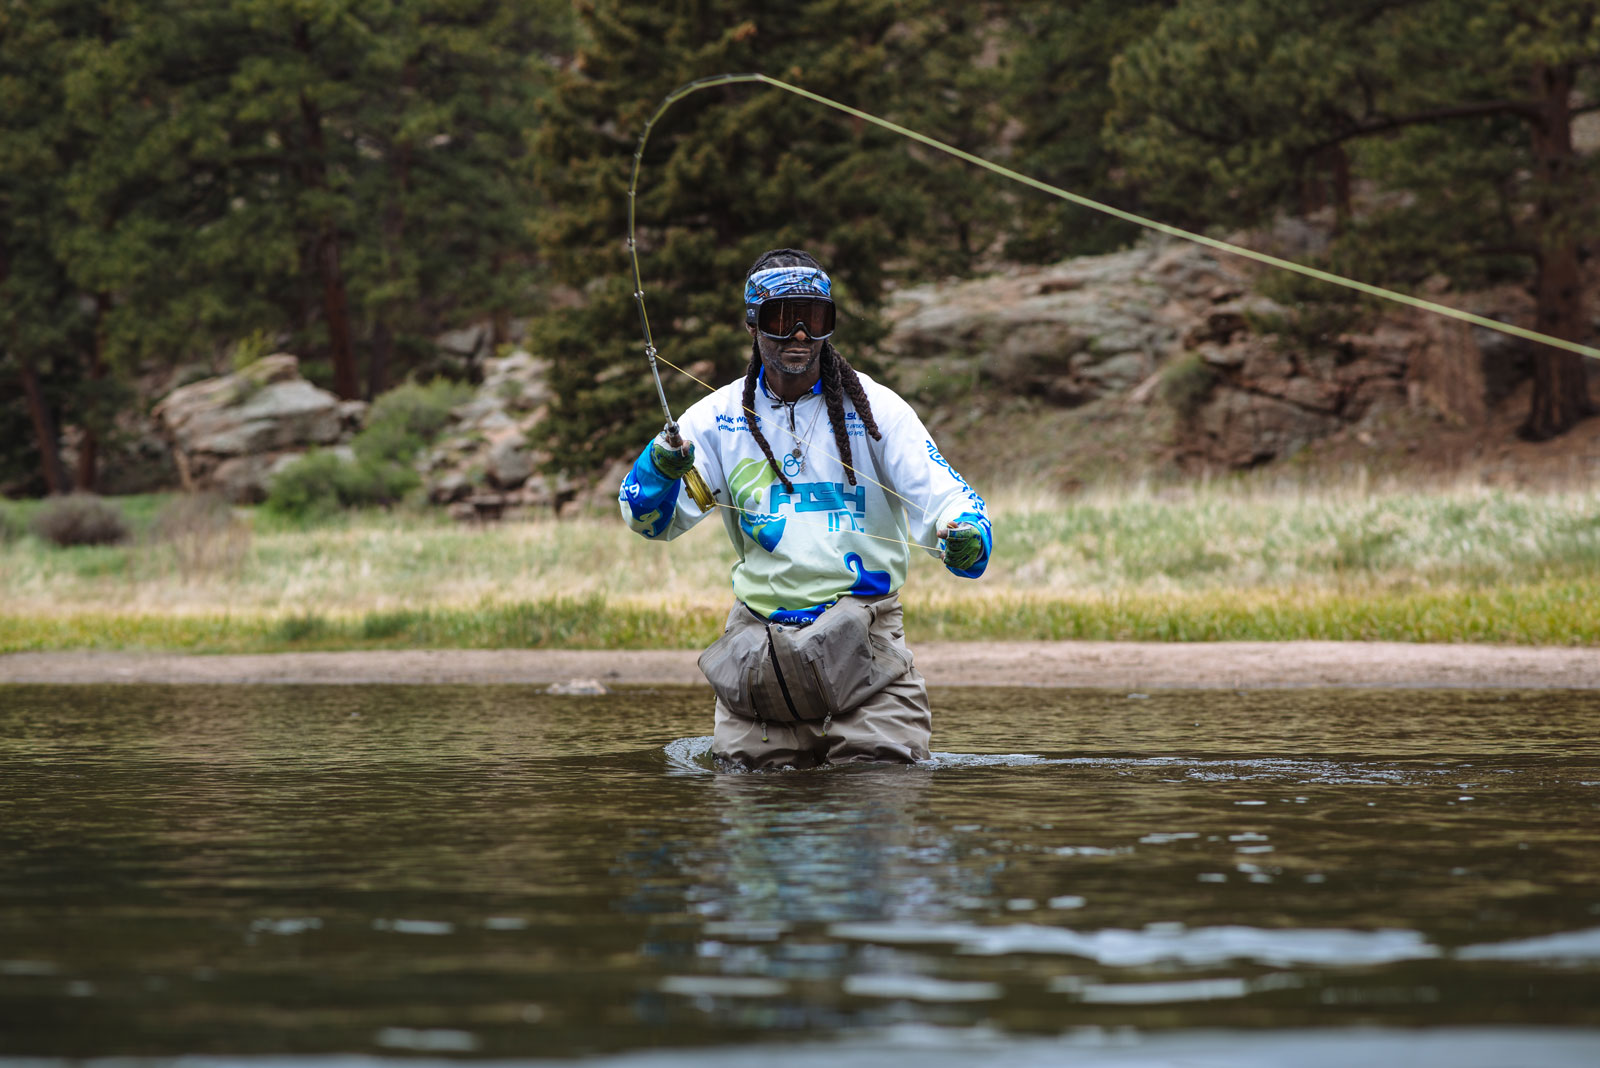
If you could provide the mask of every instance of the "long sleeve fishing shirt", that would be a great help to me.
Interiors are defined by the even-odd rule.
[[[732,570],[733,595],[762,615],[807,612],[847,594],[878,595],[898,590],[905,580],[913,543],[937,555],[937,531],[951,522],[969,523],[981,533],[983,553],[970,569],[948,568],[956,575],[975,579],[986,569],[993,537],[983,500],[941,455],[916,412],[897,393],[859,374],[882,440],[874,441],[847,396],[843,409],[857,481],[852,486],[842,464],[820,388],[791,404],[768,392],[763,381],[755,395],[756,420],[793,487],[785,490],[749,430],[750,414],[743,409],[743,380],[727,385],[690,407],[680,420],[680,434],[695,445],[695,463],[709,486],[738,558]],[[662,476],[645,448],[624,479],[618,499],[629,527],[650,539],[670,541],[706,517],[678,481]]]

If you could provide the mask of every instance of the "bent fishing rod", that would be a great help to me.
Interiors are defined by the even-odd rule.
[[[681,440],[658,369],[658,359],[710,389],[714,388],[660,355],[653,340],[646,307],[636,239],[636,207],[638,183],[645,148],[654,125],[674,103],[700,90],[731,84],[760,84],[775,88],[876,126],[1036,190],[1153,231],[1398,304],[1444,316],[1494,331],[1600,360],[1600,349],[1347,277],[1196,233],[1111,206],[1021,173],[878,116],[761,73],[724,73],[684,83],[667,95],[644,125],[636,148],[628,194],[628,247],[637,306],[649,364],[666,419],[667,444],[681,448]],[[699,470],[691,469],[684,481],[693,501],[704,510],[716,504]]]

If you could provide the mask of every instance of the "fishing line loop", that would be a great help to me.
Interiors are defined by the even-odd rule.
[[[629,188],[629,247],[632,254],[635,289],[642,291],[635,238],[634,203],[641,163],[650,130],[671,105],[691,93],[718,85],[756,83],[775,88],[867,122],[1024,185],[1075,204],[1154,231],[1385,300],[1439,314],[1514,337],[1529,340],[1599,360],[1600,349],[1553,336],[1284,259],[1154,220],[1092,199],[1013,170],[873,114],[769,76],[755,72],[718,74],[686,83],[669,93],[646,123],[634,156],[633,173]]]

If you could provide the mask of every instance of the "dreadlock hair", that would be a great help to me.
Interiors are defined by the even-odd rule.
[[[844,410],[844,397],[848,396],[863,424],[874,441],[882,437],[863,386],[855,369],[825,339],[820,353],[820,377],[823,395],[838,452],[851,486],[857,483]],[[753,338],[751,355],[744,382],[743,403],[750,432],[761,448],[771,468],[787,492],[793,493],[793,485],[776,460],[770,445],[758,424],[754,408],[758,374],[762,366],[759,338]],[[764,252],[750,268],[746,277],[768,267],[809,267],[821,270],[821,264],[805,251],[785,248]]]

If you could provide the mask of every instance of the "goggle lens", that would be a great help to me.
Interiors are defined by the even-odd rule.
[[[832,302],[812,299],[773,299],[760,304],[757,314],[757,325],[761,333],[773,338],[787,338],[793,336],[797,328],[803,328],[810,339],[823,339],[831,335],[835,327],[835,308]]]

